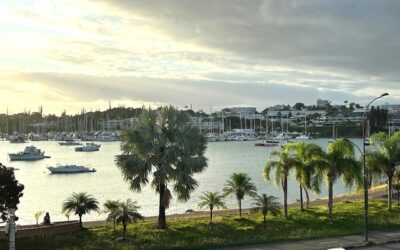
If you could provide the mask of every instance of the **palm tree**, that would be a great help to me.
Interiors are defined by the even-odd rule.
[[[321,152],[317,159],[313,160],[313,167],[317,168],[318,173],[315,178],[317,182],[321,182],[322,178],[325,177],[328,185],[328,216],[331,220],[333,217],[333,184],[340,178],[342,178],[346,187],[351,187],[355,182],[360,187],[362,183],[361,172],[361,163],[354,158],[354,152],[352,143],[346,139],[336,139],[334,142],[329,144],[327,150]]]
[[[256,187],[249,176],[245,173],[233,173],[227,181],[223,190],[225,196],[232,194],[234,194],[237,200],[239,208],[239,213],[241,218],[242,217],[241,206],[241,201],[244,197],[246,195],[253,197],[257,195],[256,192]]]
[[[95,198],[85,192],[82,192],[78,193],[74,193],[63,202],[62,207],[62,212],[65,213],[73,212],[77,215],[79,216],[79,222],[81,230],[83,228],[82,221],[82,216],[87,213],[89,213],[92,211],[99,211],[98,202]]]
[[[118,209],[120,205],[120,201],[118,200],[107,200],[103,205],[105,209],[104,212],[108,213],[107,220],[112,220],[113,222],[113,228],[115,231],[116,219],[116,212]]]
[[[201,202],[198,204],[199,208],[202,208],[208,206],[210,210],[210,226],[212,223],[213,211],[214,207],[218,208],[226,208],[223,199],[225,197],[217,192],[204,192],[202,194],[204,195],[200,196],[200,198]]]
[[[207,167],[207,160],[204,155],[206,147],[206,140],[199,130],[191,125],[190,118],[186,113],[177,110],[171,106],[166,106],[157,110],[145,109],[141,113],[137,127],[133,129],[125,130],[122,134],[121,148],[124,153],[116,157],[116,163],[122,173],[124,180],[129,182],[131,190],[140,192],[143,186],[149,183],[149,175],[152,174],[151,185],[159,194],[159,205],[158,228],[163,229],[167,227],[165,214],[165,210],[169,207],[172,196],[168,186],[169,184],[173,185],[173,189],[177,195],[178,200],[186,201],[190,198],[190,194],[197,188],[198,182],[193,178],[193,174],[202,172]]]
[[[397,132],[390,136],[383,132],[379,132],[371,136],[371,140],[372,144],[379,147],[366,155],[366,161],[371,173],[374,175],[380,174],[385,174],[387,178],[388,186],[388,209],[391,210],[392,206],[392,182],[394,174],[396,169],[396,165],[400,160],[400,132]]]
[[[261,212],[263,216],[263,221],[264,229],[266,229],[267,228],[266,219],[267,214],[276,215],[280,213],[281,204],[277,201],[278,199],[277,197],[273,196],[267,196],[265,193],[260,196],[258,194],[254,199],[253,207],[254,205],[255,207],[251,210],[256,211],[261,211]]]
[[[397,204],[400,205],[400,171],[398,168],[395,173],[393,179],[394,185],[393,183],[393,188],[396,189],[397,193]]]
[[[122,223],[123,229],[123,239],[125,239],[126,233],[126,228],[129,222],[130,223],[134,223],[138,221],[139,220],[143,220],[143,216],[137,210],[141,207],[136,205],[138,203],[134,202],[133,202],[129,199],[125,202],[119,202],[119,206],[115,214],[117,223]]]
[[[300,197],[300,206],[302,211],[304,211],[303,198],[303,189],[305,192],[307,201],[306,204],[307,208],[309,207],[309,203],[310,199],[309,197],[308,190],[310,189],[317,193],[321,192],[320,191],[320,183],[314,177],[316,173],[316,168],[313,167],[313,160],[317,157],[321,155],[322,149],[320,146],[314,143],[306,143],[303,141],[298,142],[286,144],[285,147],[289,150],[293,150],[299,162],[295,167],[296,173],[296,179],[299,183]]]
[[[290,146],[284,146],[281,150],[272,152],[270,155],[270,158],[265,167],[263,172],[264,178],[268,181],[270,181],[270,174],[273,169],[275,169],[275,182],[278,187],[280,184],[283,190],[284,198],[284,216],[287,220],[288,216],[287,202],[288,182],[287,180],[291,169],[297,166],[301,165],[299,159],[289,150]]]

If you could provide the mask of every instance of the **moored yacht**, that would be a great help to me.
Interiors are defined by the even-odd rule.
[[[302,134],[294,138],[296,140],[311,140],[311,137],[307,136],[309,135]]]
[[[11,161],[19,161],[40,160],[46,158],[51,158],[49,157],[44,155],[45,152],[38,149],[34,146],[29,146],[25,147],[24,151],[17,153],[12,153],[8,154]]]
[[[57,143],[61,146],[77,146],[82,145],[82,144],[73,140],[67,140],[65,141],[61,141]]]
[[[96,172],[96,169],[94,168],[90,168],[82,166],[72,165],[58,165],[60,166],[52,167],[47,167],[47,168],[50,172],[54,174],[61,173],[79,173],[92,172]]]
[[[88,143],[85,144],[85,145],[77,147],[75,147],[75,151],[80,152],[88,152],[99,151],[99,149],[101,146],[100,144]]]

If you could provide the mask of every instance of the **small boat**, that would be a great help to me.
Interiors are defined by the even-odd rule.
[[[311,137],[308,136],[304,134],[300,135],[294,138],[294,140],[311,140]]]
[[[271,139],[273,140],[265,140],[261,142],[257,143],[255,143],[255,146],[278,146],[280,142],[281,141],[275,140]]]
[[[77,146],[82,145],[82,144],[73,140],[68,140],[59,142],[57,143],[61,146]]]
[[[80,152],[88,152],[99,151],[99,149],[101,146],[100,144],[88,143],[87,143],[84,145],[79,147],[75,147],[75,151]]]
[[[49,156],[45,156],[44,154],[45,152],[38,149],[34,146],[29,146],[25,147],[24,151],[17,153],[12,153],[8,154],[10,159],[10,161],[21,161],[40,160],[46,158],[50,158]]]
[[[92,172],[96,172],[96,169],[94,168],[90,168],[82,166],[72,165],[58,165],[60,166],[52,167],[47,167],[47,168],[52,174],[63,173],[79,173]]]
[[[16,137],[11,137],[9,141],[11,143],[26,143],[25,138],[22,136],[14,136]]]

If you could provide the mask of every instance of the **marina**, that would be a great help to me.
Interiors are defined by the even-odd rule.
[[[102,205],[107,199],[117,199],[124,200],[128,198],[138,201],[141,206],[140,212],[147,216],[157,215],[158,209],[158,197],[153,189],[149,186],[145,186],[140,194],[129,190],[129,184],[123,181],[122,174],[115,164],[115,156],[120,153],[120,142],[99,142],[102,150],[92,154],[83,154],[76,152],[72,148],[59,146],[57,141],[37,141],[32,144],[48,153],[52,157],[43,161],[25,161],[9,162],[7,153],[20,150],[21,144],[11,144],[6,141],[0,141],[0,161],[7,166],[19,170],[14,172],[19,182],[25,185],[24,194],[18,207],[17,213],[20,219],[18,223],[23,224],[34,223],[34,211],[48,211],[54,221],[61,221],[67,218],[61,214],[61,203],[73,192],[87,192],[97,198]],[[271,182],[267,183],[262,176],[262,171],[271,151],[278,150],[278,147],[254,147],[255,141],[227,141],[223,142],[208,143],[206,154],[208,160],[208,166],[204,172],[194,176],[199,182],[199,186],[191,196],[190,200],[184,203],[176,201],[176,196],[172,192],[173,198],[171,207],[167,210],[167,214],[183,213],[189,209],[197,210],[198,198],[203,191],[221,191],[229,175],[234,172],[246,172],[253,180],[260,192],[264,192],[282,198],[281,188]],[[55,166],[61,163],[94,167],[97,171],[89,174],[51,174],[46,167]],[[291,174],[289,181],[289,202],[295,202],[298,197],[298,185]],[[346,189],[340,180],[334,187],[334,194],[339,195],[353,190]],[[105,219],[105,214],[92,213],[85,216],[84,221]],[[234,197],[227,196],[226,201],[228,208],[234,208],[238,205]],[[319,196],[310,192],[310,198],[314,199],[327,196],[326,186],[322,185],[322,192]],[[328,138],[312,140],[325,148],[328,144]],[[246,197],[243,201],[243,208],[250,207],[252,200]],[[354,142],[361,146],[361,139],[355,139]]]

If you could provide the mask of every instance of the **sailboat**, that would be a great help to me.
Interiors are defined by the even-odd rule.
[[[335,120],[333,120],[332,136],[332,139],[329,140],[329,143],[333,143],[337,137],[337,130],[335,126]]]
[[[307,135],[307,127],[306,114],[304,117],[304,134],[302,134],[294,138],[296,140],[308,140],[312,139]]]

